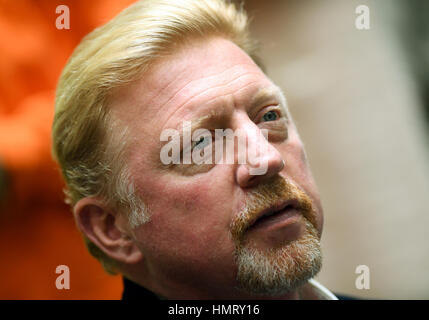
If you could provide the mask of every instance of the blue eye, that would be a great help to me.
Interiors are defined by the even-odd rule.
[[[278,116],[276,112],[272,110],[270,111],[269,111],[263,115],[263,120],[268,122],[269,121],[274,121],[278,119]]]

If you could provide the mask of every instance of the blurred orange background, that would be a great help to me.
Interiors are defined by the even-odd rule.
[[[73,50],[84,36],[96,27],[108,21],[133,1],[129,0],[89,1],[70,1],[29,0],[25,1],[0,1],[0,77],[0,165],[7,174],[7,185],[0,177],[0,191],[6,184],[6,195],[0,198],[0,299],[120,299],[122,291],[121,276],[107,276],[98,262],[89,255],[75,226],[70,208],[63,203],[62,184],[58,168],[51,158],[50,131],[53,117],[55,88],[62,69]],[[70,270],[70,290],[58,290],[54,283],[58,276],[55,272],[57,265],[67,265]],[[55,22],[58,16],[55,9],[59,5],[67,5],[70,10],[70,29],[57,30]]]

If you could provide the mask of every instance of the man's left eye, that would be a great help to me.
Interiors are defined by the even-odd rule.
[[[262,120],[267,122],[270,121],[274,121],[278,119],[279,117],[276,111],[270,110],[272,111],[269,111],[263,115]]]

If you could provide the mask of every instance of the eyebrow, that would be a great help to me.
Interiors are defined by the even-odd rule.
[[[256,94],[253,97],[250,104],[249,114],[252,115],[253,111],[260,106],[265,103],[269,101],[276,101],[280,106],[284,108],[285,114],[288,117],[287,107],[286,100],[282,91],[280,88],[274,85],[270,85],[272,86],[262,88],[258,90]]]
[[[276,101],[279,105],[285,109],[285,115],[288,117],[286,101],[283,93],[280,88],[274,85],[269,86],[261,88],[254,94],[250,101],[250,106],[248,110],[249,115],[253,115],[252,114],[256,108],[269,101]],[[195,119],[190,120],[192,124],[192,132],[194,129],[204,128],[204,126],[213,125],[213,123],[222,124],[226,123],[231,112],[226,110],[222,107],[221,107],[210,110],[207,114]]]
[[[198,118],[190,120],[192,127],[192,131],[202,128],[209,127],[213,127],[213,125],[217,125],[221,126],[226,124],[229,120],[233,112],[233,109],[222,107],[217,107],[219,108],[212,109],[206,114]]]

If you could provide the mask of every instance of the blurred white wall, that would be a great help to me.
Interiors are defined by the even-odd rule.
[[[249,1],[246,6],[254,15],[253,33],[261,42],[263,50],[261,55],[273,80],[284,89],[293,115],[306,148],[314,176],[319,187],[325,212],[325,225],[322,241],[325,265],[317,279],[333,291],[361,297],[396,299],[429,299],[429,237],[427,229],[429,225],[429,168],[428,137],[415,84],[393,26],[400,11],[396,1],[295,0],[291,1]],[[370,30],[356,30],[355,25],[355,7],[364,3],[370,7]],[[355,267],[362,264],[370,267],[370,290],[355,289]]]

